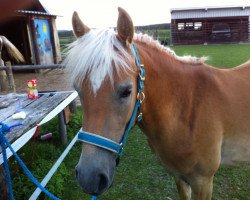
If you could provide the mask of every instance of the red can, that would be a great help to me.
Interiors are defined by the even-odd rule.
[[[33,80],[27,80],[26,82],[27,88],[28,98],[31,99],[36,99],[40,96],[38,96],[37,84],[37,80],[35,79],[31,79]]]

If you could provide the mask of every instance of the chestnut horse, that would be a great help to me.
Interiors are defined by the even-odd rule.
[[[171,50],[162,46],[147,35],[134,34],[134,27],[131,19],[125,10],[119,8],[119,14],[116,31],[108,29],[100,31],[88,28],[80,19],[77,13],[73,14],[72,20],[74,32],[78,39],[69,47],[69,51],[65,61],[71,74],[74,85],[79,94],[84,112],[83,130],[117,142],[121,141],[127,125],[130,120],[137,98],[137,81],[139,71],[135,61],[135,54],[132,48],[132,44],[136,45],[141,61],[144,65],[146,70],[144,91],[145,99],[141,106],[143,117],[139,125],[142,130],[146,135],[150,146],[162,163],[175,178],[178,191],[181,199],[191,199],[191,190],[195,200],[206,200],[212,198],[213,178],[220,164],[231,164],[250,160],[250,75],[250,62],[233,69],[218,69],[205,64],[205,58],[185,57],[179,57]],[[76,167],[77,180],[85,192],[97,195],[106,191],[112,185],[116,163],[117,154],[91,144],[83,144],[80,159]]]

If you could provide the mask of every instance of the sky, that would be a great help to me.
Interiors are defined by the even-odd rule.
[[[197,7],[220,6],[230,6],[234,5],[239,6],[250,6],[250,0],[39,0],[51,14],[55,14],[59,16],[56,21],[58,31],[59,30],[71,30],[71,19],[73,11],[77,11],[83,22],[88,26],[92,28],[96,28],[115,27],[117,21],[118,13],[117,9],[119,6],[125,9],[130,15],[132,19],[135,26],[142,25],[156,24],[165,23],[169,23],[171,18],[170,11],[171,8],[182,8]]]

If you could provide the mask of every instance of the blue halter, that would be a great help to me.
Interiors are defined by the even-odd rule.
[[[125,146],[128,134],[132,127],[136,119],[136,122],[140,122],[142,119],[142,113],[140,107],[140,106],[143,101],[145,97],[144,93],[142,91],[144,87],[145,73],[145,69],[143,65],[141,64],[138,52],[135,45],[136,44],[132,44],[133,48],[137,67],[139,67],[139,72],[137,84],[137,98],[134,109],[123,136],[120,142],[118,143],[114,141],[96,134],[83,131],[82,128],[78,133],[78,140],[82,142],[97,146],[104,149],[108,150],[117,154],[118,156],[117,161],[116,159],[117,165],[122,155],[123,146],[124,147]],[[139,115],[136,114],[139,112]]]

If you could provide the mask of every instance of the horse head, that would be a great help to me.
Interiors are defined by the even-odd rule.
[[[118,143],[121,141],[128,123],[130,120],[136,102],[138,69],[135,62],[135,56],[132,49],[132,43],[134,32],[134,28],[132,20],[125,10],[118,8],[119,14],[117,25],[117,32],[110,29],[100,31],[96,30],[92,30],[83,23],[75,11],[72,18],[73,30],[78,40],[71,45],[66,61],[68,67],[71,72],[75,87],[79,94],[84,114],[84,118],[82,126],[84,131],[92,133],[109,139]],[[79,161],[76,167],[76,176],[79,183],[85,192],[92,194],[100,194],[106,191],[111,185],[113,181],[116,164],[117,154],[115,153],[93,145],[84,143]]]

